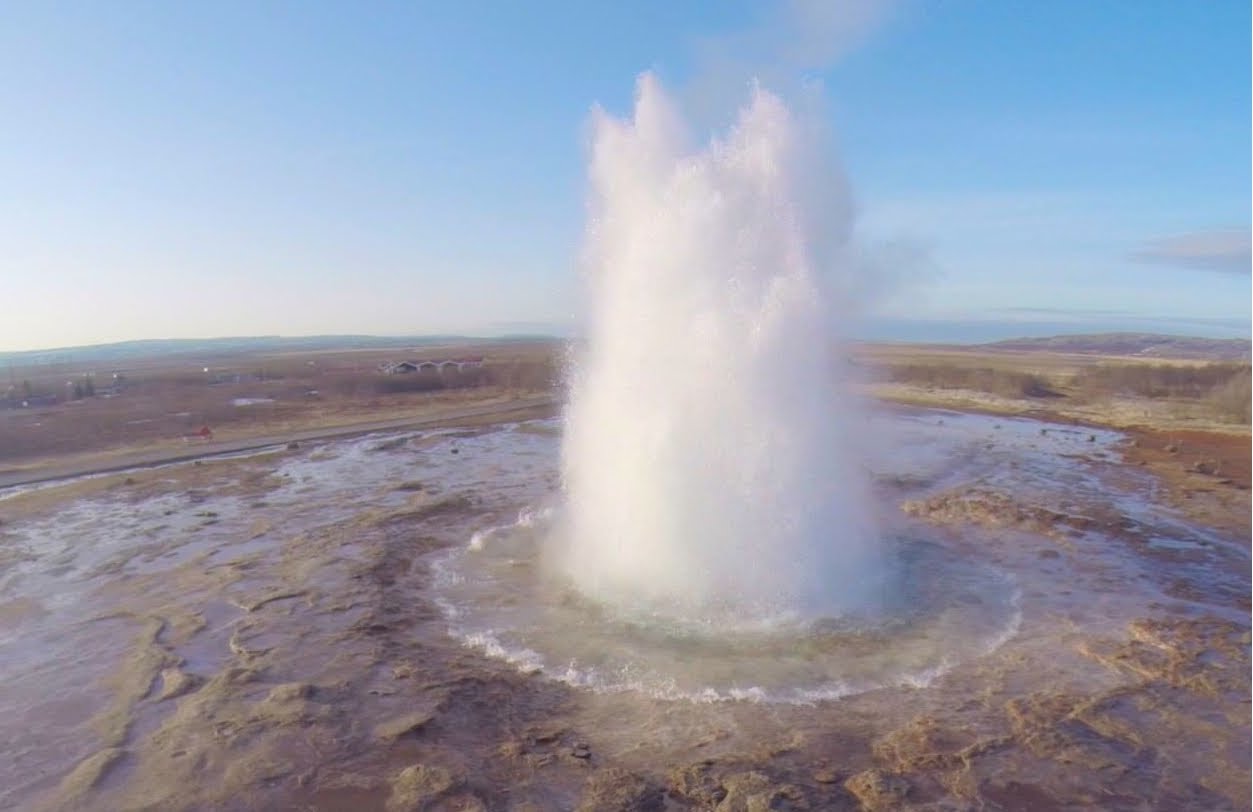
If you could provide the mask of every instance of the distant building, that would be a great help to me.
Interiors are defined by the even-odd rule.
[[[379,371],[385,374],[407,374],[416,372],[445,374],[469,369],[482,367],[484,359],[480,357],[469,357],[466,358],[414,361],[388,362],[379,365]]]

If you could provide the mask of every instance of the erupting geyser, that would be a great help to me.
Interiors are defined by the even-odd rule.
[[[863,608],[876,581],[877,546],[852,435],[861,423],[841,388],[844,359],[837,346],[843,314],[833,294],[846,281],[851,213],[842,178],[825,159],[820,129],[792,114],[780,99],[757,87],[727,135],[692,149],[681,117],[657,81],[647,73],[639,81],[634,117],[626,122],[598,112],[594,121],[586,275],[589,315],[585,340],[573,362],[562,464],[568,511],[549,558],[586,594],[610,605],[691,618],[746,621],[831,615]]]
[[[852,216],[842,178],[825,159],[821,129],[757,87],[726,136],[692,147],[679,116],[654,78],[641,78],[634,116],[625,122],[597,113],[591,164],[591,207],[587,243],[588,319],[585,340],[576,345],[561,451],[564,506],[531,501],[512,523],[485,528],[434,566],[437,598],[454,636],[486,654],[595,692],[636,691],[665,700],[815,702],[897,685],[924,685],[963,661],[992,650],[1015,633],[1019,619],[1017,587],[1002,573],[890,522],[882,533],[873,524],[867,466],[880,474],[917,462],[871,452],[860,441],[885,416],[861,415],[842,385],[850,378],[840,345],[856,280],[847,247]],[[482,443],[518,448],[520,469],[535,488],[534,465],[556,449],[551,425],[500,433]]]

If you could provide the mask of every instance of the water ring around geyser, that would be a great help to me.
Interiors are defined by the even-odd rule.
[[[597,604],[583,597],[571,584],[541,567],[540,550],[554,523],[551,510],[523,511],[516,523],[479,532],[468,543],[435,563],[435,597],[448,620],[450,633],[468,647],[509,663],[526,673],[540,673],[567,684],[600,692],[636,691],[658,699],[706,702],[735,700],[809,704],[887,687],[924,686],[956,665],[988,653],[1016,634],[1020,620],[1018,589],[1008,575],[953,552],[941,544],[915,538],[886,538],[889,563],[882,590],[888,602],[871,616],[794,620],[727,629],[679,618],[643,615]]]

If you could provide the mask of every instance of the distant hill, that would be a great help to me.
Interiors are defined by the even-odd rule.
[[[98,363],[118,364],[131,359],[181,356],[216,356],[241,353],[333,350],[337,349],[406,348],[450,344],[462,345],[545,340],[545,336],[497,336],[489,338],[446,335],[405,336],[327,335],[296,337],[269,336],[192,339],[151,339],[40,350],[0,352],[0,366],[17,367],[31,365],[69,363],[83,364]]]
[[[1142,333],[1103,333],[1003,340],[981,345],[984,348],[999,350],[1055,352],[1059,353],[1113,355],[1151,358],[1223,361],[1248,361],[1251,356],[1251,342],[1246,339],[1214,339]]]

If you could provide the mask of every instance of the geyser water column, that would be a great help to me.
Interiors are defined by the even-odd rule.
[[[628,121],[595,112],[585,273],[588,313],[585,339],[574,353],[562,456],[567,516],[549,551],[550,562],[588,596],[616,608],[724,623],[817,617],[862,609],[876,584],[877,547],[867,504],[867,488],[850,439],[862,423],[841,386],[844,362],[837,343],[842,314],[829,293],[841,285],[851,213],[842,179],[825,157],[820,129],[793,115],[780,99],[757,87],[725,136],[691,148],[683,120],[657,80],[646,74],[639,79],[634,116]]]

